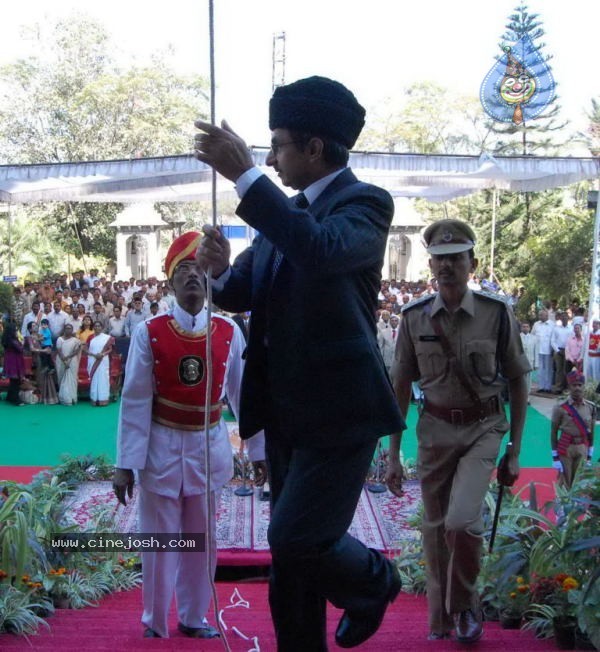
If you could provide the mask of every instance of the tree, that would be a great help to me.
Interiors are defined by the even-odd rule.
[[[112,58],[110,40],[103,27],[88,17],[75,14],[55,25],[36,26],[29,31],[39,48],[36,55],[0,68],[0,160],[11,163],[38,163],[170,155],[190,152],[193,119],[206,115],[206,81],[200,77],[178,76],[168,65],[168,57],[156,55],[151,66],[120,70]],[[100,254],[107,258],[115,258],[114,232],[109,227],[121,205],[62,203],[51,207],[45,223],[57,243],[72,254]]]
[[[511,123],[500,123],[489,120],[490,129],[498,137],[492,148],[494,153],[507,155],[532,154],[547,155],[556,154],[560,144],[554,141],[555,132],[563,129],[569,122],[559,121],[560,107],[556,95],[543,113],[526,124],[518,125]],[[528,8],[526,4],[520,4],[509,17],[509,22],[505,25],[506,31],[502,34],[500,46],[501,50],[508,43],[517,43],[524,35],[528,35],[536,50],[549,67],[552,55],[544,54],[545,43],[540,40],[545,34],[539,14],[528,13]],[[498,59],[503,55],[498,55]]]
[[[600,98],[591,98],[591,109],[586,114],[589,120],[589,124],[585,133],[580,135],[593,156],[600,156]]]
[[[356,147],[358,149],[427,154],[466,154],[479,153],[483,150],[488,131],[485,127],[484,115],[480,105],[476,98],[459,95],[433,82],[418,82],[407,88],[399,100],[387,99],[368,113],[368,123]]]

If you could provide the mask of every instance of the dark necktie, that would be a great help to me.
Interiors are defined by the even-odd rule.
[[[283,255],[279,249],[275,249],[275,253],[273,261],[272,270],[272,278],[275,277],[283,259]],[[305,195],[301,192],[293,198],[293,203],[297,208],[304,209],[308,208],[309,203]]]

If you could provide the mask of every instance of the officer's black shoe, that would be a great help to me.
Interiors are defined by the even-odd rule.
[[[147,627],[145,629],[143,633],[143,637],[146,638],[161,638],[161,636],[151,628]]]
[[[381,624],[386,610],[389,604],[394,601],[401,589],[401,581],[397,569],[393,565],[391,584],[388,593],[378,606],[367,613],[357,613],[351,614],[346,611],[342,617],[339,623],[336,631],[335,638],[337,645],[343,648],[351,648],[360,645],[373,635],[379,628]]]
[[[481,613],[479,610],[468,609],[453,616],[455,625],[455,630],[456,638],[459,643],[467,644],[474,643],[480,639],[483,633]]]

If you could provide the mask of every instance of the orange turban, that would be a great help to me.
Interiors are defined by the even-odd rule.
[[[196,251],[200,243],[202,235],[194,230],[183,234],[174,240],[170,246],[165,259],[165,272],[168,279],[171,279],[176,267],[184,260],[195,260]]]

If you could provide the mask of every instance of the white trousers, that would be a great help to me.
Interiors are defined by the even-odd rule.
[[[157,552],[145,551],[141,553],[143,581],[143,610],[142,623],[164,638],[168,638],[168,616],[172,600],[175,594],[179,622],[189,627],[201,627],[206,624],[205,617],[211,601],[211,591],[208,570],[208,552],[174,551]],[[206,498],[204,494],[185,497],[172,498],[153,493],[140,486],[139,506],[140,532],[145,534],[160,533],[206,533],[207,547],[209,535],[212,540],[212,568],[216,569],[216,526],[214,521],[207,528]],[[213,515],[215,513],[219,491],[211,494]]]

